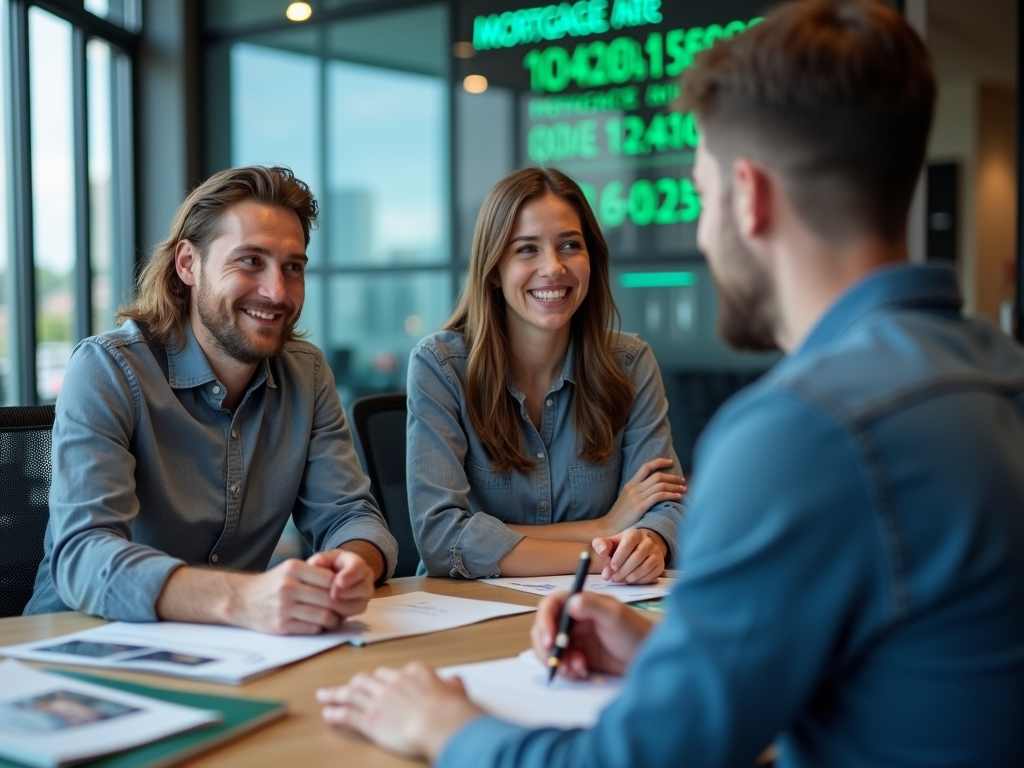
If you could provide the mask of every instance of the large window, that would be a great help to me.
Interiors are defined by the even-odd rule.
[[[70,352],[79,339],[114,327],[114,310],[129,287],[135,254],[131,84],[133,55],[139,23],[138,0],[52,0],[43,6],[26,0],[2,0],[3,95],[0,128],[4,140],[0,157],[0,237],[4,246],[0,258],[0,400],[3,404],[52,402],[59,393]]]
[[[347,13],[341,3],[318,14],[308,23],[266,33],[231,32],[238,13],[260,10],[221,2],[206,4],[208,93],[207,104],[210,173],[230,165],[284,163],[311,186],[321,206],[321,225],[312,238],[302,325],[328,358],[345,403],[364,393],[404,388],[406,361],[414,343],[445,321],[455,296],[450,240],[448,17],[447,4],[429,4],[371,13]]]
[[[9,57],[3,55],[0,59],[0,406],[13,405],[14,395],[11,378],[12,320],[8,297],[12,282],[9,257],[14,243],[9,224],[8,163],[10,133],[8,129],[8,121],[11,114],[10,103],[10,77]],[[0,40],[9,41],[9,9],[7,0],[0,0]]]
[[[75,334],[74,330],[76,249],[73,84],[71,24],[37,7],[29,9],[29,59],[31,122],[32,201],[36,321],[36,387],[39,399],[52,402],[58,393]]]

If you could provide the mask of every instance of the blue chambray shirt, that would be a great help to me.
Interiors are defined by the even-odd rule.
[[[423,339],[411,353],[408,374],[408,433],[407,476],[410,516],[422,561],[421,574],[473,578],[499,576],[498,562],[525,536],[509,529],[505,524],[538,525],[599,518],[611,508],[623,486],[645,462],[662,456],[673,459],[672,473],[683,474],[672,446],[667,402],[658,366],[649,346],[633,335],[621,334],[614,345],[615,358],[635,388],[635,400],[624,427],[615,435],[611,459],[598,466],[579,458],[581,446],[573,424],[573,346],[569,348],[561,373],[546,396],[539,430],[526,414],[524,394],[509,379],[508,394],[519,402],[522,449],[537,462],[532,473],[496,472],[471,423],[464,387],[469,353],[460,334],[444,330]],[[679,502],[661,502],[650,509],[635,526],[657,531],[668,544],[670,560],[674,555],[682,507]]]
[[[630,664],[623,692],[590,730],[527,730],[486,716],[473,721],[451,740],[437,762],[441,768],[588,768],[618,766],[718,768],[752,765],[768,742],[777,741],[779,768],[861,768],[868,766],[1019,768],[1024,760],[1024,350],[987,322],[962,318],[954,273],[934,267],[899,266],[875,271],[839,298],[797,352],[721,409],[700,441],[683,534],[682,578],[667,600],[667,612]]]
[[[53,437],[50,518],[45,537],[45,553],[26,614],[75,609],[114,620],[155,621],[155,603],[170,573],[183,564],[257,572],[265,569],[289,515],[312,548],[322,552],[358,538],[375,544],[384,556],[389,577],[397,560],[397,546],[369,492],[369,481],[362,473],[330,371],[319,349],[304,341],[290,342],[282,353],[260,365],[234,414],[221,407],[225,395],[190,327],[182,349],[151,347],[134,321],[117,330],[82,341],[73,352],[57,402]]]

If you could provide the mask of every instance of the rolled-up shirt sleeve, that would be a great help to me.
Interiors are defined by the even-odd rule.
[[[682,476],[681,466],[673,446],[668,415],[668,404],[658,364],[649,345],[642,343],[628,370],[635,387],[634,402],[623,431],[622,446],[623,459],[620,489],[640,468],[642,464],[655,458],[670,458],[674,464],[666,471]],[[681,501],[663,501],[651,507],[634,527],[648,529],[660,534],[668,546],[670,564],[676,562],[678,543],[678,533],[683,507]]]
[[[135,484],[135,461],[130,446],[140,406],[139,388],[129,367],[96,340],[82,342],[71,356],[57,403],[53,438],[49,533],[51,538],[50,577],[61,599],[70,608],[114,620],[156,621],[155,604],[169,576],[183,561],[132,541],[131,523],[140,511]]]
[[[408,418],[407,475],[409,506],[413,530],[427,575],[478,578],[499,575],[498,562],[525,537],[513,531],[497,518],[482,511],[470,510],[470,486],[464,464],[468,448],[467,437],[460,412],[460,403],[465,401],[460,385],[431,349],[420,344],[411,354],[408,372]]]
[[[398,547],[369,491],[369,480],[363,472],[355,451],[349,424],[340,402],[330,368],[321,359],[317,379],[316,399],[304,475],[293,512],[296,527],[318,552],[333,549],[349,541],[364,540],[376,546],[382,554],[386,563],[384,579],[391,578],[397,565]]]

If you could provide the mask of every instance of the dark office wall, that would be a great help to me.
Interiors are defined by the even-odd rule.
[[[137,162],[138,172],[138,239],[140,255],[144,255],[167,234],[171,219],[189,189],[200,178],[199,159],[198,111],[195,106],[198,96],[198,73],[192,63],[195,59],[195,43],[199,34],[195,0],[143,0],[144,25],[139,60],[138,81],[136,89],[138,132]]]

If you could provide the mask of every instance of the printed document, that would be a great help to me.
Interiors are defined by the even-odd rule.
[[[358,645],[459,627],[502,616],[531,612],[532,607],[438,595],[423,591],[372,599],[366,612],[346,620],[337,631],[314,636],[272,636],[240,628],[172,622],[138,623],[117,622],[59,637],[0,648],[0,654],[27,660],[135,670],[234,684],[239,684],[280,667],[346,643]]]
[[[32,669],[14,661],[0,662],[0,680],[4,681],[0,695],[0,756],[27,765],[51,768],[129,749],[178,733],[221,721],[221,713],[166,702]]]
[[[666,596],[674,585],[676,580],[663,577],[651,584],[633,585],[605,581],[599,574],[587,575],[583,590],[608,595],[626,603],[655,599]],[[483,579],[479,581],[531,594],[544,596],[560,590],[570,591],[574,576],[566,575],[521,578],[509,577]]]
[[[516,657],[487,662],[455,666],[439,669],[438,674],[445,679],[457,675],[462,679],[471,700],[495,717],[530,728],[544,727],[583,728],[595,725],[602,710],[616,698],[621,689],[622,679],[616,676],[594,674],[586,680],[571,680],[559,675],[548,685],[548,670],[531,651],[525,651]]]

